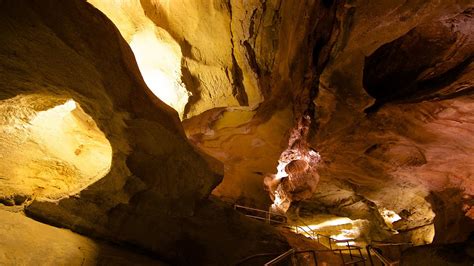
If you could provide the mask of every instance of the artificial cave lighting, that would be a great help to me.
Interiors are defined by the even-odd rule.
[[[354,239],[361,237],[363,231],[367,228],[368,221],[361,219],[353,220],[347,217],[339,217],[324,215],[317,215],[312,218],[315,223],[305,224],[299,224],[292,230],[295,232],[306,236],[307,237],[312,238],[317,237],[313,234],[318,234],[330,237],[335,240],[349,240],[350,245],[356,244],[355,243]],[[341,246],[347,245],[347,242],[337,242],[336,245]],[[321,241],[327,241],[327,238],[320,238]],[[301,226],[305,229],[300,229]]]
[[[190,95],[181,81],[181,51],[179,46],[166,31],[156,28],[148,27],[132,36],[130,45],[135,56],[140,70],[145,82],[153,93],[164,102],[176,110],[182,119],[185,106]]]
[[[356,242],[352,240],[357,238],[360,236],[360,232],[358,228],[355,228],[351,229],[345,229],[341,230],[341,233],[333,235],[330,237],[336,240],[351,240],[353,241],[349,241],[349,245],[354,245],[355,243]],[[347,244],[347,242],[339,242],[335,244],[339,246],[346,246]]]
[[[289,162],[284,162],[279,160],[278,163],[277,169],[277,173],[274,178],[278,180],[288,176],[288,173],[286,173],[285,168],[288,163]]]
[[[391,227],[393,223],[400,220],[401,218],[396,212],[383,208],[382,207],[379,211],[385,222],[385,223]]]
[[[176,110],[181,118],[183,118],[184,110],[191,93],[187,91],[181,80],[181,67],[182,55],[181,48],[177,41],[165,30],[156,25],[145,15],[139,0],[87,0],[92,4],[103,12],[112,20],[128,43],[133,52],[138,66],[144,80],[151,91],[162,101]]]
[[[353,222],[354,221],[349,218],[345,217],[338,217],[334,218],[330,218],[327,220],[320,223],[307,225],[312,230],[321,230],[325,228],[326,227],[330,227],[347,224],[352,224]]]
[[[31,196],[44,200],[56,200],[76,193],[105,176],[110,170],[112,159],[112,149],[110,143],[91,117],[82,110],[78,103],[71,99],[59,99],[42,95],[20,95],[13,98],[1,101],[0,106],[2,117],[0,124],[0,155],[1,159],[0,175],[3,185],[0,189],[0,196],[6,197],[17,194]]]
[[[291,131],[288,148],[282,152],[278,161],[277,170],[277,174],[267,175],[264,179],[264,183],[266,188],[270,193],[273,203],[270,208],[273,212],[284,213],[288,210],[292,201],[297,200],[302,200],[310,197],[315,190],[319,180],[319,176],[316,170],[317,165],[321,159],[321,156],[307,144],[305,138],[307,134],[311,120],[309,116],[303,116],[298,122],[295,128]]]

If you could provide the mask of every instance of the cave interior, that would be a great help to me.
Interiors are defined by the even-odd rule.
[[[0,265],[430,265],[474,265],[474,3],[469,0],[340,0],[0,0]]]

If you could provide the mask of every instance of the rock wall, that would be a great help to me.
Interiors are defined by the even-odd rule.
[[[265,1],[258,5],[245,5],[246,18],[239,18],[238,12],[235,19],[241,22],[238,29],[240,35],[249,36],[240,43],[246,51],[246,57],[258,79],[258,85],[264,96],[264,100],[254,112],[231,109],[210,110],[205,114],[188,119],[183,123],[188,136],[194,144],[225,163],[225,179],[214,191],[215,195],[248,204],[266,208],[270,202],[262,183],[265,174],[276,172],[277,161],[282,151],[287,148],[289,134],[299,118],[311,106],[319,75],[328,59],[330,49],[339,31],[339,18],[346,10],[342,4],[316,1],[301,1],[296,4],[290,1]],[[243,112],[238,119],[234,113]],[[255,14],[248,18],[249,14]]]
[[[464,209],[457,210],[463,215],[470,216],[472,194],[471,159],[467,157],[471,150],[471,120],[470,116],[472,67],[471,13],[469,1],[431,1],[370,3],[366,1],[350,1],[332,5],[325,2],[306,2],[299,6],[283,1],[279,10],[281,21],[272,27],[281,34],[276,43],[274,67],[269,76],[259,76],[260,88],[269,93],[250,121],[251,113],[233,109],[214,109],[184,122],[187,134],[194,143],[225,163],[225,180],[214,190],[214,194],[244,203],[265,207],[270,203],[262,195],[267,195],[260,185],[265,173],[275,173],[278,154],[286,148],[289,129],[295,125],[296,118],[311,107],[309,100],[315,97],[316,112],[310,135],[311,147],[321,153],[322,163],[318,171],[321,177],[319,188],[312,200],[295,204],[296,209],[300,208],[303,216],[314,212],[327,212],[356,219],[369,219],[375,227],[371,229],[374,239],[384,239],[393,234],[381,215],[383,209],[392,210],[401,215],[403,220],[392,225],[414,243],[427,243],[437,238],[446,239],[442,232],[435,233],[436,208],[430,199],[430,193],[437,193],[449,188],[459,188],[464,198]],[[265,62],[265,54],[255,52],[254,61]],[[305,13],[311,14],[321,14],[318,21]],[[304,27],[306,19],[311,27]],[[266,84],[270,84],[271,90],[266,90]],[[264,133],[270,130],[279,134]],[[459,240],[466,236],[456,235]],[[327,6],[331,11],[325,14]]]
[[[208,197],[211,192],[218,197],[265,208],[271,204],[262,182],[266,173],[275,173],[278,158],[288,144],[289,133],[303,114],[310,115],[313,122],[308,134],[310,147],[321,153],[320,180],[312,199],[295,202],[291,213],[304,218],[322,212],[371,221],[370,238],[383,239],[390,237],[396,228],[406,240],[421,243],[458,241],[474,229],[471,224],[473,191],[472,130],[472,3],[464,0],[434,1],[298,1],[271,0],[263,1],[158,1],[152,0],[90,1],[116,24],[117,28],[95,8],[80,1],[25,1],[1,1],[0,69],[2,73],[0,97],[3,103],[20,95],[37,95],[48,103],[57,98],[74,100],[95,123],[112,147],[111,170],[98,181],[76,196],[53,203],[36,200],[27,209],[29,214],[83,233],[135,245],[153,252],[174,263],[187,264],[194,262],[213,264],[233,261],[258,251],[283,249],[288,245],[270,229],[250,223]],[[144,65],[161,74],[158,84],[179,91],[173,96],[184,127],[183,131],[177,113],[153,95],[140,76],[139,67],[148,83]],[[391,226],[385,223],[380,210],[391,210],[403,218]],[[439,229],[454,223],[463,228],[451,234]],[[130,44],[139,64],[138,68],[126,41]],[[224,165],[207,156],[203,152],[218,158]],[[231,239],[230,244],[223,245],[223,239]],[[11,202],[14,190],[5,201]],[[451,209],[451,199],[457,200]]]
[[[440,206],[450,205],[445,196],[442,204],[431,201],[430,193],[441,193],[446,189],[458,189],[465,207],[456,209],[460,216],[470,216],[472,192],[472,159],[468,156],[472,151],[472,94],[472,16],[469,2],[464,1],[416,2],[391,1],[383,4],[353,1],[351,16],[345,18],[345,28],[332,52],[332,58],[321,79],[320,91],[316,102],[319,126],[312,142],[324,161],[319,171],[324,184],[314,198],[315,202],[325,202],[326,211],[338,213],[352,213],[355,217],[368,214],[372,204],[378,208],[383,207],[401,214],[402,220],[394,223],[394,228],[412,235],[411,240],[416,243],[430,242],[433,238],[462,240],[468,235],[432,229],[438,227],[435,215],[445,216],[435,210]],[[416,234],[417,228],[433,227],[424,233]],[[462,224],[465,230],[473,231],[472,225]]]
[[[305,215],[318,211],[372,221],[375,238],[385,238],[392,234],[381,215],[381,210],[392,210],[404,217],[393,226],[414,242],[425,243],[442,236],[434,234],[436,209],[430,197],[431,193],[457,187],[464,196],[462,213],[470,215],[472,193],[470,132],[472,126],[470,120],[472,65],[471,11],[469,1],[418,1],[407,3],[397,0],[374,3],[366,1],[298,1],[269,1],[216,1],[212,2],[186,1],[161,2],[141,1],[139,5],[145,16],[158,28],[166,30],[181,47],[183,82],[192,95],[187,105],[184,125],[187,135],[194,145],[225,163],[225,180],[212,192],[223,199],[266,208],[271,203],[261,183],[266,173],[274,173],[280,153],[286,148],[289,132],[301,115],[316,110],[310,132],[311,147],[321,152],[322,164],[319,169],[321,180],[312,200],[295,205]]]
[[[148,251],[173,264],[203,264],[207,265],[229,263],[255,253],[268,251],[277,252],[288,247],[285,240],[271,228],[245,219],[227,207],[208,199],[211,190],[222,180],[222,165],[215,160],[198,152],[188,143],[176,112],[155,97],[144,83],[130,49],[113,24],[102,14],[89,4],[82,1],[62,1],[54,0],[42,1],[0,1],[0,42],[1,102],[17,97],[36,95],[42,99],[64,98],[73,99],[96,124],[110,144],[112,151],[111,168],[103,178],[71,197],[54,202],[44,201],[37,197],[26,209],[27,214],[48,223],[70,228],[74,231],[111,241],[134,245]],[[47,171],[51,165],[47,164],[42,170]],[[15,163],[23,163],[19,158]]]

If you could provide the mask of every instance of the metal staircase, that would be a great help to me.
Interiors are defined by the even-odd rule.
[[[337,240],[325,235],[319,234],[302,222],[303,225],[291,225],[289,224],[286,216],[276,213],[240,205],[234,205],[234,209],[240,212],[246,216],[255,219],[277,226],[281,226],[292,229],[296,232],[302,232],[307,237],[323,245],[324,245],[322,239],[328,240],[329,245],[327,251],[326,249],[298,251],[291,249],[281,254],[256,254],[240,261],[237,265],[241,265],[245,262],[257,257],[279,255],[265,264],[265,266],[275,265],[289,259],[290,265],[298,265],[296,262],[297,255],[307,253],[311,254],[314,265],[317,265],[317,252],[332,252],[339,255],[344,265],[365,265],[366,258],[362,254],[362,248],[349,243],[354,239],[342,240]],[[341,243],[345,243],[345,248],[337,248],[337,243]]]
[[[392,260],[382,254],[383,253],[381,248],[398,246],[401,254],[401,246],[411,246],[411,243],[405,243],[373,242],[365,247],[368,259],[363,254],[363,248],[353,244],[355,239],[338,240],[319,233],[312,229],[302,221],[298,221],[299,225],[290,225],[286,216],[276,213],[264,210],[249,207],[241,205],[234,205],[234,209],[248,217],[262,221],[275,226],[280,226],[292,229],[297,233],[302,234],[311,239],[328,248],[329,249],[307,250],[298,251],[291,249],[281,254],[277,253],[269,253],[255,254],[240,261],[237,265],[242,265],[251,259],[265,257],[275,257],[263,265],[267,266],[276,265],[285,261],[291,265],[298,265],[297,261],[297,257],[302,254],[310,254],[314,265],[318,265],[317,260],[317,253],[331,252],[337,255],[341,258],[343,265],[365,265],[368,260],[372,266],[377,265],[394,266],[399,264],[399,260]],[[339,248],[340,243],[344,243],[344,248]],[[374,263],[372,253],[377,260]]]

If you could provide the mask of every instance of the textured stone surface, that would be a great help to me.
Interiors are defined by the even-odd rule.
[[[112,150],[110,144],[91,117],[84,113],[80,106],[70,98],[53,96],[47,97],[40,94],[22,95],[4,100],[0,103],[1,122],[0,153],[1,160],[0,171],[2,182],[0,189],[0,201],[18,205],[29,199],[36,198],[43,200],[57,200],[74,194],[97,181],[109,172],[112,159]]]
[[[185,108],[190,95],[187,90],[181,79],[182,74],[181,67],[181,63],[183,56],[179,43],[164,29],[153,23],[146,15],[139,0],[118,1],[110,0],[90,0],[89,2],[106,14],[115,24],[124,38],[129,44],[137,61],[140,71],[144,79],[151,91],[163,101],[177,111],[181,118],[184,116]]]
[[[320,185],[320,191],[315,194],[315,202],[325,202],[326,211],[342,214],[349,208],[357,208],[346,194],[332,193],[333,189],[353,191],[366,207],[351,215],[369,215],[373,207],[382,207],[402,214],[402,220],[394,224],[395,229],[413,236],[409,239],[417,243],[430,242],[433,237],[432,228],[419,235],[416,228],[433,227],[437,207],[430,200],[430,192],[435,194],[448,188],[460,188],[464,209],[457,209],[460,216],[469,215],[472,195],[472,159],[468,154],[472,154],[472,97],[469,92],[472,85],[471,59],[472,55],[472,25],[468,2],[461,1],[427,2],[414,2],[392,1],[382,4],[354,1],[351,15],[345,18],[345,28],[332,52],[333,56],[321,79],[322,84],[316,102],[319,126],[317,133],[312,140],[314,146],[321,154],[323,163],[319,171],[322,182],[331,186]],[[430,88],[425,90],[419,87],[423,80],[429,80]],[[435,238],[451,233],[441,230],[434,233]],[[452,238],[462,239],[467,235],[453,233]],[[451,71],[457,74],[446,78],[443,74]],[[469,231],[473,231],[473,226],[463,225]],[[404,71],[414,76],[407,78]],[[327,197],[334,197],[332,204]]]
[[[330,52],[329,62],[322,73],[315,103],[316,109],[310,140],[312,147],[321,153],[322,163],[318,170],[322,179],[312,200],[294,206],[359,219],[369,219],[374,226],[371,230],[375,239],[387,238],[392,232],[381,217],[380,210],[387,209],[402,214],[402,220],[393,225],[406,239],[419,243],[427,243],[438,237],[445,239],[443,231],[434,234],[436,209],[432,204],[446,205],[446,200],[433,204],[430,195],[448,188],[460,188],[462,208],[456,210],[461,217],[472,216],[472,160],[469,156],[472,152],[471,90],[472,86],[472,18],[469,1],[419,1],[407,3],[403,1],[386,1],[382,3],[370,3],[366,1],[351,1],[338,7],[335,13],[337,20],[321,19],[319,35],[324,41],[325,34],[330,35],[329,41],[322,51],[321,61]],[[223,129],[218,122],[232,120],[232,110],[211,110],[184,123],[188,135],[197,145],[225,163],[225,179],[213,193],[219,196],[258,206],[268,206],[268,201],[258,195],[265,193],[259,184],[266,173],[275,173],[278,150],[285,150],[287,136],[274,138],[272,134],[264,134],[261,130],[288,132],[296,119],[308,106],[307,101],[312,94],[308,83],[318,84],[318,67],[324,67],[316,58],[309,62],[298,56],[310,54],[309,49],[317,49],[317,37],[308,34],[309,28],[300,27],[295,31],[292,26],[307,25],[300,21],[284,20],[288,14],[299,14],[298,19],[306,19],[317,25],[311,16],[305,16],[299,5],[287,6],[285,1],[280,7],[281,21],[275,28],[292,40],[288,43],[279,38],[273,75],[260,77],[259,84],[265,93],[265,84],[276,84],[257,111],[252,124],[236,118]],[[293,96],[291,101],[286,100],[292,110],[291,115],[282,111],[289,90]],[[324,13],[323,6],[313,5],[308,2],[305,10],[315,9],[314,13]],[[292,55],[301,39],[312,44],[298,48],[298,55]],[[255,62],[264,62],[267,57],[256,52]],[[272,118],[263,124],[257,120],[260,116]],[[338,30],[326,31],[330,28],[324,22],[338,26]],[[406,79],[397,75],[406,72],[413,76]],[[467,231],[473,230],[471,225],[462,223]],[[317,70],[306,72],[308,64]],[[284,78],[291,72],[291,83]],[[460,233],[450,239],[466,237]],[[262,143],[255,151],[254,143]],[[234,126],[240,122],[246,126]],[[256,15],[263,11],[257,8]]]
[[[406,232],[407,239],[419,243],[431,242],[434,235],[436,208],[431,201],[431,192],[442,191],[447,188],[461,188],[462,207],[458,213],[472,215],[472,161],[469,156],[472,152],[471,92],[472,86],[472,16],[469,1],[419,1],[409,2],[395,0],[376,3],[365,1],[349,1],[335,5],[329,1],[304,1],[297,4],[286,1],[245,2],[231,1],[230,12],[234,56],[243,73],[245,89],[248,93],[255,88],[263,95],[263,102],[254,112],[240,108],[214,108],[183,122],[187,133],[193,143],[225,163],[225,179],[214,191],[215,195],[229,200],[262,207],[269,206],[269,201],[261,184],[266,173],[275,173],[277,157],[286,147],[290,130],[301,115],[312,108],[310,100],[315,97],[316,113],[310,135],[311,146],[322,154],[322,163],[319,169],[321,181],[313,199],[294,207],[370,220],[375,225],[372,229],[375,239],[387,238],[392,232],[381,217],[380,210],[387,209],[403,214],[402,220],[392,225],[401,232]],[[182,29],[165,23],[166,30],[178,32],[176,39],[182,40],[186,34]],[[157,13],[162,17],[152,16],[158,26],[168,12]],[[191,47],[199,46],[201,42],[193,41]],[[148,12],[155,8],[148,4]],[[207,83],[201,78],[203,87]]]
[[[110,21],[89,4],[82,1],[52,1],[2,1],[0,13],[1,44],[0,53],[0,82],[2,102],[20,95],[38,94],[45,99],[56,97],[73,98],[97,125],[109,142],[113,152],[111,170],[101,179],[72,197],[55,202],[49,202],[36,199],[27,208],[28,214],[49,223],[66,227],[81,233],[137,246],[175,264],[221,264],[236,261],[251,254],[268,251],[281,251],[289,248],[284,238],[271,228],[241,217],[230,208],[207,200],[211,190],[222,180],[222,164],[201,154],[188,143],[176,112],[156,98],[146,86],[140,75],[131,50]],[[44,165],[45,171],[51,165]]]
[[[259,107],[250,121],[234,119],[236,125],[223,127],[219,121],[226,121],[236,109],[229,108],[225,111],[212,110],[183,122],[188,136],[197,146],[220,160],[226,165],[225,172],[226,179],[213,191],[218,196],[265,208],[269,205],[269,200],[262,184],[264,176],[269,173],[275,173],[278,159],[282,151],[287,148],[289,135],[297,120],[311,104],[310,95],[314,93],[315,87],[313,83],[317,78],[328,58],[328,52],[334,40],[331,34],[337,35],[339,25],[338,14],[346,12],[341,4],[328,4],[317,1],[301,1],[296,4],[289,1],[267,1],[257,5],[245,5],[246,15],[253,14],[248,21],[243,19],[242,26],[244,35],[249,31],[248,40],[243,42],[247,51],[246,55],[257,75],[259,88],[263,93],[265,99]]]
[[[88,238],[74,233],[69,230],[56,228],[43,224],[26,217],[19,213],[13,213],[6,211],[0,210],[1,223],[0,228],[0,265],[168,265],[157,260],[142,254],[132,252],[122,247],[115,246]]]
[[[310,115],[313,121],[307,140],[312,148],[321,153],[322,160],[317,170],[321,179],[312,198],[295,202],[289,214],[310,220],[317,212],[371,221],[366,239],[388,239],[396,229],[400,232],[396,239],[419,243],[460,241],[473,229],[473,139],[472,2],[465,0],[430,1],[415,0],[353,1],[191,1],[128,0],[115,5],[108,1],[90,1],[111,18],[132,48],[139,63],[161,71],[171,86],[179,86],[183,97],[178,105],[187,137],[200,151],[188,144],[176,113],[152,95],[141,78],[131,52],[115,27],[93,8],[76,1],[61,2],[65,12],[56,12],[59,1],[2,2],[0,61],[2,101],[11,99],[19,94],[39,93],[45,98],[61,96],[74,99],[91,118],[110,143],[113,152],[111,172],[75,197],[63,200],[58,205],[36,201],[28,209],[29,213],[82,232],[134,244],[181,264],[189,264],[192,260],[204,263],[223,263],[222,254],[239,246],[240,254],[230,254],[225,263],[261,251],[287,248],[282,238],[266,227],[255,225],[207,198],[211,191],[218,197],[264,208],[272,203],[263,187],[264,175],[276,172],[277,159],[288,146],[291,131],[303,115]],[[400,214],[401,220],[389,225],[383,220],[382,209]],[[211,235],[219,235],[231,240],[232,246],[225,246]],[[17,197],[6,197],[4,203],[22,202],[22,194]],[[204,155],[205,151],[225,163],[223,172],[220,163]],[[155,46],[158,52],[146,56]],[[459,230],[445,230],[455,224]],[[242,235],[252,235],[253,239],[244,239]],[[186,103],[187,91],[193,94]]]
[[[380,47],[365,60],[363,84],[368,93],[376,99],[376,105],[372,109],[386,102],[402,102],[435,99],[447,99],[471,93],[472,87],[472,63],[474,51],[474,28],[472,24],[474,9],[467,9],[460,14],[446,19],[431,21],[417,26],[401,37]]]

